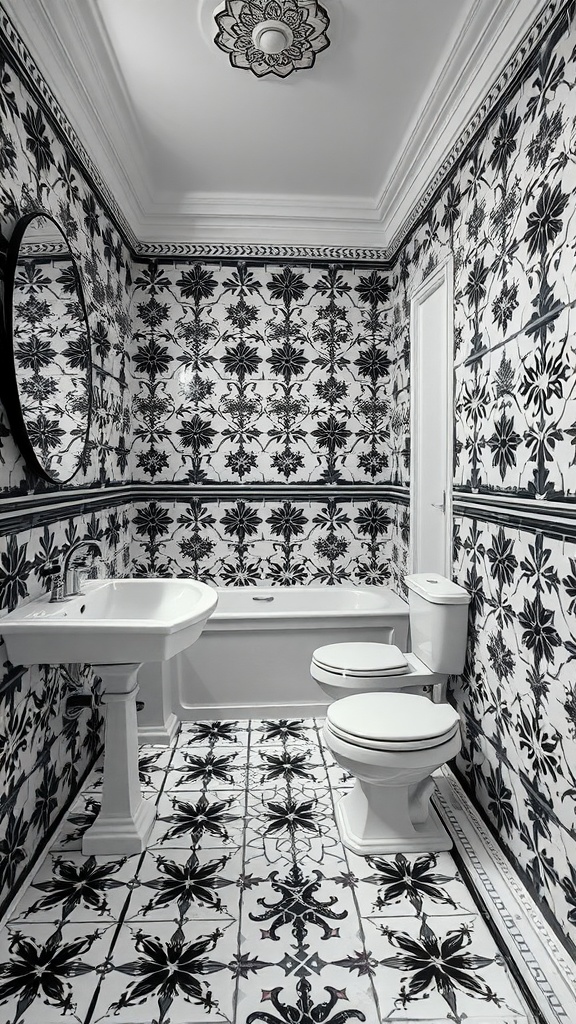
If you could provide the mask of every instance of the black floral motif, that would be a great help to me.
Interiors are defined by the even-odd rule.
[[[141,979],[129,984],[127,990],[113,1006],[114,1014],[119,1014],[123,1009],[140,1003],[151,996],[156,998],[159,1011],[158,1024],[168,1024],[170,1007],[177,996],[186,1002],[200,1006],[209,1011],[218,1007],[209,986],[199,980],[200,976],[221,970],[224,965],[210,959],[205,955],[214,949],[221,935],[218,930],[193,942],[187,942],[181,929],[177,928],[170,940],[164,942],[139,930],[135,937],[135,949],[140,955],[137,960],[116,966],[117,971]]]
[[[177,784],[181,788],[185,788],[188,784],[200,781],[207,785],[214,781],[218,782],[224,785],[231,785],[233,781],[233,775],[231,770],[234,766],[234,761],[237,756],[236,752],[229,755],[217,755],[211,750],[208,754],[196,756],[186,752],[182,753],[186,765],[177,769],[180,777]]]
[[[203,793],[195,803],[183,800],[173,799],[172,804],[174,813],[160,819],[167,822],[172,826],[167,830],[163,842],[189,835],[191,843],[198,843],[204,834],[218,836],[224,844],[229,841],[229,835],[226,828],[227,824],[238,820],[238,816],[227,811],[233,802],[232,798],[209,801]]]
[[[445,886],[452,878],[435,870],[438,858],[433,854],[420,855],[412,861],[402,854],[398,854],[392,859],[373,857],[368,858],[368,863],[376,872],[365,879],[378,887],[379,894],[375,904],[376,910],[407,897],[418,914],[422,911],[423,897],[438,903],[444,903],[456,909],[456,904],[446,891]]]
[[[531,602],[525,598],[523,610],[518,616],[518,621],[523,630],[522,639],[527,648],[533,651],[537,664],[544,660],[554,663],[555,649],[561,646],[561,639],[554,625],[554,612],[544,607],[538,593],[535,600]]]
[[[0,557],[0,608],[6,608],[10,610],[16,606],[18,599],[26,596],[28,592],[27,585],[27,580],[33,567],[32,563],[27,559],[27,543],[19,546],[14,534],[9,537],[6,550]]]
[[[26,911],[25,916],[29,916],[43,910],[61,907],[62,922],[69,917],[77,907],[82,906],[101,916],[110,915],[110,909],[106,900],[106,893],[111,890],[122,887],[123,883],[113,877],[124,865],[126,858],[97,865],[95,857],[91,856],[79,864],[58,856],[54,861],[54,878],[46,882],[34,883],[32,887],[47,894],[38,900]]]
[[[261,730],[264,741],[279,741],[284,742],[290,740],[296,740],[304,738],[305,734],[304,728],[304,724],[302,720],[280,720],[274,721],[266,721],[262,723]]]
[[[538,253],[543,257],[549,244],[554,241],[562,227],[562,217],[569,200],[569,196],[563,192],[559,184],[555,185],[552,190],[546,182],[543,186],[534,212],[528,215],[525,239],[528,244],[528,258]]]
[[[47,134],[46,125],[39,111],[34,109],[28,103],[26,111],[22,116],[22,122],[27,134],[26,145],[27,150],[32,153],[35,161],[37,174],[40,179],[42,172],[49,170],[54,161],[50,139]]]
[[[71,979],[89,973],[94,969],[82,959],[99,936],[97,930],[84,938],[69,942],[63,941],[62,931],[58,927],[45,943],[37,943],[34,939],[16,931],[10,938],[9,947],[12,959],[0,965],[0,1001],[4,1002],[10,998],[17,997],[17,1020],[41,996],[47,1005],[56,1007],[64,1014],[72,1010],[72,990]]]
[[[320,834],[320,828],[315,815],[316,800],[298,801],[289,796],[284,802],[269,801],[266,805],[265,817],[267,821],[265,829],[267,835],[272,835],[286,830],[292,838],[298,830],[315,834]]]
[[[262,753],[262,780],[267,781],[282,779],[289,781],[295,778],[313,778],[315,765],[311,763],[307,752],[295,752],[285,751],[281,754]]]
[[[158,909],[167,909],[176,904],[181,921],[185,921],[190,907],[195,903],[208,907],[215,912],[221,912],[222,902],[217,893],[217,889],[233,884],[231,880],[222,877],[222,871],[230,859],[228,855],[201,863],[196,853],[192,852],[186,863],[182,865],[161,856],[156,858],[156,865],[159,871],[164,877],[144,882],[144,886],[157,892],[143,908],[143,913],[147,914]]]
[[[471,931],[464,925],[448,932],[444,940],[439,939],[424,918],[418,938],[386,927],[381,928],[383,934],[391,943],[403,952],[399,955],[388,957],[381,961],[382,965],[404,972],[407,979],[401,988],[398,1005],[404,1009],[419,998],[426,998],[430,990],[436,989],[449,1006],[454,1020],[463,1021],[457,1009],[457,994],[461,991],[477,999],[500,1006],[501,1000],[488,984],[481,978],[479,971],[493,963],[492,959],[476,954],[464,952],[471,943]]]
[[[309,286],[304,282],[304,276],[293,271],[290,267],[286,267],[282,273],[273,275],[270,282],[267,286],[270,292],[271,298],[282,301],[288,307],[294,302],[301,300]]]

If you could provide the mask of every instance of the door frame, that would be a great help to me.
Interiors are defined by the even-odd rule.
[[[420,397],[422,388],[419,319],[420,306],[438,289],[444,287],[445,301],[446,330],[442,352],[444,364],[446,404],[445,437],[446,474],[444,483],[445,534],[444,541],[444,575],[451,579],[452,568],[453,526],[452,518],[453,506],[452,500],[454,437],[454,310],[453,255],[449,254],[410,294],[410,436],[411,440],[410,481],[410,541],[409,562],[412,572],[417,571],[418,552],[416,552],[414,523],[416,508],[416,469],[419,457],[419,439],[421,435]]]

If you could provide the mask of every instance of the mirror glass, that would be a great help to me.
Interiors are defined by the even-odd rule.
[[[40,212],[27,215],[17,223],[8,246],[5,274],[5,333],[8,346],[9,373],[3,376],[2,396],[16,441],[29,467],[39,476],[54,483],[68,483],[85,464],[91,411],[91,370],[90,333],[79,271],[63,230],[50,215]]]

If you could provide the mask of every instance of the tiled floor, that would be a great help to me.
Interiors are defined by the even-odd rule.
[[[139,856],[86,858],[80,854],[81,835],[98,810],[98,773],[72,811],[62,832],[0,936],[0,1024],[198,1024],[205,1021],[263,1024],[345,1024],[349,1021],[444,1022],[475,1024],[526,1024],[527,1014],[488,930],[448,854],[364,859],[347,853],[340,844],[333,817],[333,802],[349,784],[322,746],[317,722],[299,721],[200,723],[183,726],[174,749],[142,748],[141,778],[150,798],[158,802],[158,817],[147,852]]]

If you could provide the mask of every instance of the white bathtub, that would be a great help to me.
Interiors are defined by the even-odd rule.
[[[140,713],[142,741],[158,742],[172,734],[178,719],[185,721],[208,719],[241,719],[265,717],[298,717],[324,714],[328,700],[309,674],[311,655],[316,648],[329,643],[363,641],[394,643],[405,651],[408,631],[408,605],[387,588],[367,588],[346,585],[331,587],[312,586],[279,588],[252,587],[218,588],[218,605],[200,637],[189,649],[163,666],[143,666],[139,676],[141,695],[147,707]],[[163,691],[166,727],[155,730],[155,720],[162,716],[158,709],[159,687]]]

